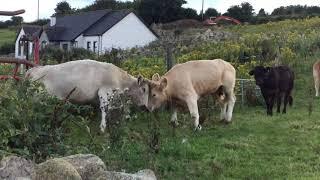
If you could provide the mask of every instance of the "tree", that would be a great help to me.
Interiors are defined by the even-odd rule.
[[[239,20],[243,22],[250,22],[253,16],[253,12],[254,10],[251,4],[247,2],[245,2],[240,5],[242,6],[236,5],[237,6],[232,6],[226,11],[228,12],[224,14],[226,15],[232,17]]]
[[[64,1],[63,2],[59,2],[56,7],[55,10],[55,16],[65,15],[68,14],[72,14],[73,12],[72,8],[71,7],[68,2]]]
[[[274,9],[272,13],[270,14],[275,15],[286,15],[287,14],[286,10],[284,6],[281,6],[281,7]]]
[[[179,13],[181,13],[182,9],[182,5],[186,3],[186,1],[184,0],[140,0],[138,4],[137,10],[139,15],[149,24],[153,23],[153,22],[157,23],[162,22],[160,23],[164,23],[172,21],[179,19]]]
[[[220,14],[216,9],[212,8],[209,8],[205,11],[204,16],[207,18],[212,17],[216,17],[220,15]]]
[[[125,2],[113,0],[95,0],[94,3],[88,6],[83,9],[85,11],[89,11],[105,9],[119,10],[122,9],[136,9],[136,4],[138,4],[138,1],[132,1],[134,2],[127,1]]]
[[[34,21],[27,24],[33,25],[35,25],[42,26],[48,24],[50,21],[50,19],[41,19]]]
[[[11,17],[12,25],[17,26],[17,25],[21,25],[21,24],[23,21],[23,17],[19,16],[13,16]]]
[[[258,16],[264,17],[268,15],[267,14],[263,8],[261,8],[258,13]]]
[[[196,10],[191,8],[185,8],[187,9],[182,9],[180,14],[180,18],[183,19],[198,19],[199,16],[198,15]]]

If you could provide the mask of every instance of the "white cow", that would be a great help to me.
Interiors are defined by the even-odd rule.
[[[236,99],[234,94],[234,90],[236,78],[236,72],[233,66],[229,63],[221,59],[217,59],[213,60],[197,60],[175,65],[174,67],[161,77],[157,73],[153,76],[152,80],[142,79],[142,84],[149,84],[150,89],[147,107],[150,112],[158,108],[167,101],[174,105],[179,104],[186,105],[194,121],[195,130],[201,129],[201,125],[199,124],[198,99],[203,96],[209,94],[220,97],[218,98],[221,108],[220,119],[228,123],[231,122],[233,109]],[[170,121],[177,122],[177,112],[175,107]]]
[[[100,62],[92,60],[78,60],[55,65],[48,65],[35,67],[27,71],[26,78],[30,78],[33,81],[39,80],[45,87],[49,94],[57,96],[60,99],[65,99],[75,87],[75,89],[71,94],[69,98],[70,102],[78,104],[100,103],[100,107],[102,115],[102,118],[100,126],[101,131],[104,132],[106,125],[106,111],[108,108],[109,102],[108,100],[114,89],[118,89],[122,91],[128,88],[130,96],[134,103],[139,106],[146,105],[148,98],[148,93],[149,89],[147,84],[138,83],[142,81],[130,75],[125,71],[112,64]]]

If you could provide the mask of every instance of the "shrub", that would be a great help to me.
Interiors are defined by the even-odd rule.
[[[66,62],[75,60],[88,59],[94,59],[96,58],[96,54],[95,54],[91,51],[81,48],[73,48],[69,51],[65,51],[60,48],[56,46],[49,45],[40,51],[40,57],[42,64],[54,64]]]
[[[15,43],[13,42],[7,42],[3,44],[0,46],[0,55],[7,55],[11,53],[14,53],[15,51]]]
[[[41,161],[55,154],[65,154],[69,149],[62,143],[65,137],[65,132],[67,131],[66,122],[73,120],[80,122],[87,117],[80,117],[78,113],[71,114],[67,112],[71,110],[75,112],[91,110],[89,106],[77,106],[67,103],[63,103],[54,97],[48,95],[41,85],[35,84],[30,84],[27,80],[21,83],[17,83],[12,81],[7,81],[6,83],[2,83],[0,89],[0,149],[10,153],[13,153],[29,157],[38,161]]]

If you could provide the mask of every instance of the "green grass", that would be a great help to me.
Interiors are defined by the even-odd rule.
[[[319,135],[320,125],[319,119],[320,115],[319,105],[315,106],[314,111],[309,117],[307,108],[296,103],[293,108],[289,108],[288,114],[277,114],[272,117],[267,117],[263,107],[254,107],[242,109],[237,109],[234,114],[234,122],[229,125],[223,125],[218,123],[218,112],[213,112],[214,118],[210,121],[206,121],[201,132],[194,133],[192,129],[192,124],[188,115],[180,116],[180,125],[173,134],[173,128],[168,125],[169,116],[165,113],[161,114],[160,125],[160,147],[158,153],[153,152],[148,146],[148,142],[152,127],[151,119],[152,115],[148,114],[144,114],[145,117],[129,123],[127,133],[123,134],[123,141],[114,147],[111,145],[100,146],[104,148],[96,151],[97,152],[87,151],[98,154],[106,163],[108,168],[114,170],[126,169],[128,171],[136,171],[140,169],[149,168],[154,170],[160,179],[210,179],[214,178],[229,179],[281,179],[285,177],[291,179],[309,178],[320,176],[320,139]],[[97,142],[102,144],[105,140],[100,136]],[[87,140],[81,139],[82,143],[89,143]],[[74,141],[75,145],[79,145],[79,142]],[[319,98],[316,103],[320,103]]]
[[[14,41],[16,36],[16,32],[12,30],[6,29],[0,29],[0,46],[5,43],[8,42],[12,42]]]

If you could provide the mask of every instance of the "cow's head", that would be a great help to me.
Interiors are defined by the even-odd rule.
[[[167,85],[167,79],[165,78],[160,78],[159,73],[158,75],[157,73],[152,76],[152,80],[145,80],[148,82],[149,90],[149,94],[147,106],[146,106],[148,110],[152,112],[153,111],[156,109],[158,109],[167,99],[167,97],[164,91]]]
[[[136,80],[129,88],[128,94],[131,99],[133,102],[135,104],[139,106],[147,106],[149,93],[149,86],[146,80],[140,75],[139,76]]]
[[[256,83],[258,86],[262,86],[267,78],[269,74],[271,68],[269,67],[257,66],[249,72],[249,75],[253,75],[256,81]]]

